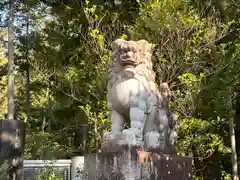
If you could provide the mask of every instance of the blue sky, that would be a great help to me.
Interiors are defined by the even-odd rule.
[[[50,7],[45,7],[47,6],[43,4],[39,4],[36,8],[31,8],[29,12],[32,14],[35,14],[36,16],[41,13],[41,15],[44,15],[44,18],[41,20],[35,21],[31,23],[30,22],[29,31],[33,31],[36,27],[32,27],[34,26],[38,26],[36,25],[41,22],[41,24],[46,22],[50,20],[53,20],[54,18],[51,14],[50,15],[51,11]],[[25,34],[26,32],[26,14],[21,13],[17,12],[19,13],[15,13],[14,24],[14,26],[22,28],[21,29],[21,34]],[[6,6],[6,9],[4,9],[0,10],[0,26],[3,27],[7,27],[8,10]],[[30,25],[35,24],[32,26]],[[3,0],[0,0],[1,1]]]

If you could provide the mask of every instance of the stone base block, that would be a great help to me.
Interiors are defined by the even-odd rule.
[[[91,171],[88,175],[88,179],[103,180],[192,180],[192,159],[189,157],[183,157],[174,155],[162,154],[154,152],[150,152],[140,151],[133,147],[131,148],[124,148],[120,151],[116,152],[107,151],[97,154],[96,157],[97,157],[95,163],[96,171]]]

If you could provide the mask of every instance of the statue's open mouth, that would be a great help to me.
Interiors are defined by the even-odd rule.
[[[137,65],[136,61],[134,61],[131,59],[122,59],[122,61],[121,62],[124,68],[124,69],[129,68],[135,68]]]

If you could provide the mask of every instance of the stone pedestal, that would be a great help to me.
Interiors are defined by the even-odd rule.
[[[88,179],[103,180],[165,180],[192,180],[192,159],[188,157],[183,157],[174,155],[170,155],[161,153],[157,153],[157,150],[148,150],[148,152],[143,151],[139,152],[135,146],[130,148],[126,147],[122,147],[121,149],[116,149],[116,148],[112,151],[110,150],[97,154],[97,158],[92,158],[96,160],[94,164],[92,160],[92,162],[96,168],[96,171],[88,174]],[[142,157],[146,158],[146,161],[141,163]],[[148,157],[144,156],[148,154]]]
[[[87,177],[87,179],[85,180],[94,180],[97,176],[97,168],[99,165],[98,154],[85,154],[84,157],[84,169],[85,177]]]
[[[24,150],[24,146],[25,130],[26,124],[24,121],[18,120],[9,120],[5,119],[7,120],[0,120],[0,165],[6,161],[7,159],[8,163],[8,179],[12,180],[15,175],[15,179],[22,180],[23,178],[23,158],[22,158]]]

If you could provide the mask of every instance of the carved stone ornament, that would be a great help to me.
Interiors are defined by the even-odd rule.
[[[120,39],[116,39],[112,45],[113,55],[108,67],[108,95],[107,93],[108,107],[111,112],[111,131],[104,134],[104,142],[113,143],[120,145],[138,146],[148,148],[159,148],[163,149],[167,146],[172,146],[176,137],[176,133],[175,128],[176,124],[168,107],[168,101],[170,100],[171,92],[167,84],[163,83],[159,86],[159,90],[155,85],[155,73],[153,70],[151,58],[152,54],[152,45],[145,40],[133,41],[127,41]],[[124,122],[128,119],[130,120],[130,129],[123,129]]]

